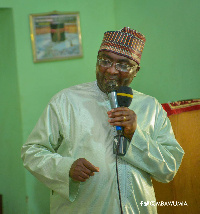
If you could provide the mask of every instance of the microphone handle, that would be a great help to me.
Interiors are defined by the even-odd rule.
[[[108,94],[109,100],[110,100],[111,108],[114,109],[112,108],[117,108],[118,106],[117,96],[117,92],[116,91],[112,91],[112,92]]]
[[[114,108],[120,107],[118,105],[117,96],[117,92],[116,91],[112,91],[112,92],[108,94],[108,95],[110,102],[112,110]],[[120,135],[124,134],[123,133],[123,130],[121,126],[116,126],[117,133]]]

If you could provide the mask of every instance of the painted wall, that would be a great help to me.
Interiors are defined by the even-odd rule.
[[[116,0],[115,9],[115,18],[117,30],[126,25],[135,29],[136,29],[145,35],[146,39],[146,42],[141,62],[141,69],[132,84],[135,89],[155,97],[162,103],[185,99],[200,98],[200,66],[199,62],[200,52],[200,38],[199,40],[200,30],[199,26],[200,14],[199,12],[200,4],[199,0],[164,0],[160,1],[136,0]]]
[[[4,176],[0,175],[0,192],[4,197],[4,213],[26,213],[26,208],[29,214],[49,214],[49,191],[31,175],[23,169],[20,157],[20,148],[27,138],[50,98],[61,89],[77,84],[95,80],[95,65],[97,52],[105,30],[116,30],[128,25],[145,34],[147,40],[141,62],[141,69],[132,85],[137,90],[156,97],[161,102],[200,97],[198,52],[199,42],[198,38],[199,32],[199,25],[198,0],[173,0],[165,1],[114,0],[108,1],[80,0],[68,1],[70,0],[46,1],[33,0],[27,1],[1,0],[0,5],[0,85],[1,92],[0,123],[1,133],[0,142],[3,147],[0,151],[0,166]],[[29,14],[48,12],[55,10],[60,11],[79,11],[80,15],[83,49],[83,58],[55,62],[33,63],[30,37]],[[25,201],[27,195],[27,204]],[[12,196],[10,193],[12,188]]]
[[[28,1],[24,0],[17,1],[13,0],[0,0],[0,17],[4,27],[0,27],[0,36],[4,29],[12,29],[13,33],[8,33],[5,41],[0,41],[1,77],[1,92],[6,93],[3,97],[3,110],[0,111],[1,119],[0,123],[2,128],[0,132],[5,132],[0,138],[1,143],[7,151],[0,150],[1,163],[7,163],[10,159],[10,165],[14,162],[18,163],[15,170],[9,166],[1,165],[2,172],[8,177],[13,176],[9,180],[4,177],[0,176],[0,194],[3,194],[4,214],[11,214],[27,213],[16,209],[28,209],[29,214],[49,214],[49,190],[36,180],[30,173],[23,169],[22,162],[20,156],[20,149],[22,145],[26,140],[47,103],[53,95],[62,89],[77,84],[95,80],[95,71],[96,57],[104,32],[108,29],[114,29],[115,26],[113,0],[109,1],[78,0],[68,1],[70,0],[46,1],[33,0]],[[83,58],[62,61],[41,63],[33,63],[31,42],[30,37],[29,15],[32,14],[49,12],[55,10],[65,12],[74,12],[79,11],[80,15],[83,50]],[[18,90],[18,93],[13,107],[17,106],[17,111],[15,117],[20,119],[9,129],[9,125],[12,121],[13,115],[6,116],[5,111],[10,112],[12,108],[7,109],[7,104],[10,99],[14,97]],[[17,143],[14,136],[10,136],[9,140],[12,145],[12,153],[9,154],[8,144],[4,143],[11,131],[19,134]],[[3,18],[3,8],[11,9],[10,16],[13,21],[12,26],[7,24],[7,17]],[[8,50],[14,51],[15,67],[12,60],[6,56],[11,53]],[[19,187],[15,180],[11,186],[12,178],[22,183],[23,191],[22,193]],[[14,198],[9,197],[11,187],[15,186],[13,195],[20,195]],[[12,93],[8,90],[12,82],[8,80],[11,76],[15,86],[12,86]],[[23,175],[19,176],[16,172],[17,169],[22,170]],[[12,47],[6,48],[7,44],[11,44],[14,43],[16,48]],[[20,201],[19,205],[14,204]],[[7,73],[12,71],[12,75]],[[24,203],[26,198],[27,204]],[[1,49],[4,45],[4,50]],[[6,82],[3,81],[6,77]]]
[[[4,206],[3,206],[5,213],[26,213],[26,199],[25,172],[22,165],[20,158],[20,150],[23,139],[22,134],[22,127],[20,105],[19,92],[19,88],[16,64],[16,55],[14,35],[13,20],[13,13],[12,9],[0,9],[0,77],[0,143],[1,147],[0,152],[0,193],[3,197]]]

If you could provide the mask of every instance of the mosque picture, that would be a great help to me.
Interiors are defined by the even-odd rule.
[[[30,23],[31,37],[33,52],[33,58],[34,62],[52,61],[59,60],[64,60],[72,58],[82,57],[82,48],[80,26],[79,12],[73,13],[67,13],[53,12],[46,14],[30,14]]]

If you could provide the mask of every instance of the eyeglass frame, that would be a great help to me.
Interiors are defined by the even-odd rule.
[[[105,68],[109,68],[113,66],[113,63],[115,63],[115,69],[120,72],[127,73],[131,71],[133,69],[139,65],[135,65],[131,66],[127,64],[125,64],[114,62],[109,59],[106,59],[100,56],[97,57],[98,63],[99,65]],[[110,66],[104,66],[100,64],[100,60],[101,62],[102,60],[107,61],[110,63]],[[122,65],[127,67],[127,71],[120,70],[119,67],[117,70],[117,66],[119,65]]]

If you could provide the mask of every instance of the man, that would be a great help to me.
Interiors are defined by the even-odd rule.
[[[151,177],[162,182],[168,182],[173,179],[180,165],[184,152],[175,139],[169,120],[161,106],[156,99],[133,90],[133,99],[129,108],[123,107],[112,109],[107,95],[110,91],[110,84],[114,83],[119,86],[129,86],[141,67],[139,65],[146,38],[140,33],[126,27],[119,31],[110,31],[106,32],[98,54],[96,68],[96,82],[82,84],[65,89],[53,97],[38,122],[22,149],[22,157],[25,167],[37,178],[52,190],[51,195],[51,213],[60,214],[68,213],[73,214],[116,214],[121,212],[129,214],[136,213],[157,213],[156,206],[144,206],[142,202],[156,202]],[[124,136],[131,141],[125,156],[119,157],[117,161],[119,178],[119,189],[121,193],[121,200],[119,200],[115,156],[113,152],[113,139],[116,134],[115,126],[122,126],[124,130]]]

